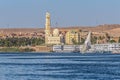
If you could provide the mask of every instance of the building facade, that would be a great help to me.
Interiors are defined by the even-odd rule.
[[[80,42],[79,41],[79,33],[77,31],[71,30],[67,32],[65,36],[65,43],[68,44],[72,44]]]
[[[46,18],[45,29],[45,44],[61,44],[61,35],[63,34],[59,34],[59,30],[58,29],[54,29],[52,33],[51,31],[51,29],[50,25],[51,27],[50,22],[50,13],[47,12],[46,14]]]

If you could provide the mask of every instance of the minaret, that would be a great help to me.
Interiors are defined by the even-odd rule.
[[[46,12],[46,17],[45,30],[45,44],[49,43],[48,42],[48,38],[50,35],[50,13]]]
[[[46,12],[46,25],[45,23],[46,30],[50,30],[50,13]]]

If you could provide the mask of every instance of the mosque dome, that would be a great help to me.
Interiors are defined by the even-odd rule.
[[[59,34],[59,30],[58,29],[54,29],[53,32],[53,36],[58,36]]]

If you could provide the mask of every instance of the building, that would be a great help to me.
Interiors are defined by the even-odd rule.
[[[74,30],[71,30],[67,32],[65,36],[65,43],[68,44],[74,44],[74,42],[77,43],[79,42],[79,33],[78,32]]]
[[[58,29],[54,29],[52,33],[51,31],[50,18],[50,13],[47,12],[46,14],[46,18],[45,31],[45,44],[61,44],[62,42],[61,43],[62,39],[61,41],[62,34],[60,34]]]

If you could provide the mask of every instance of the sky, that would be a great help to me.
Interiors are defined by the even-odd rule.
[[[54,27],[59,27],[78,26],[93,26],[105,24],[120,24],[120,0],[0,0],[0,28],[35,28],[33,27],[39,28],[43,28],[45,25],[45,16],[46,12],[49,12],[51,15],[51,26]]]

